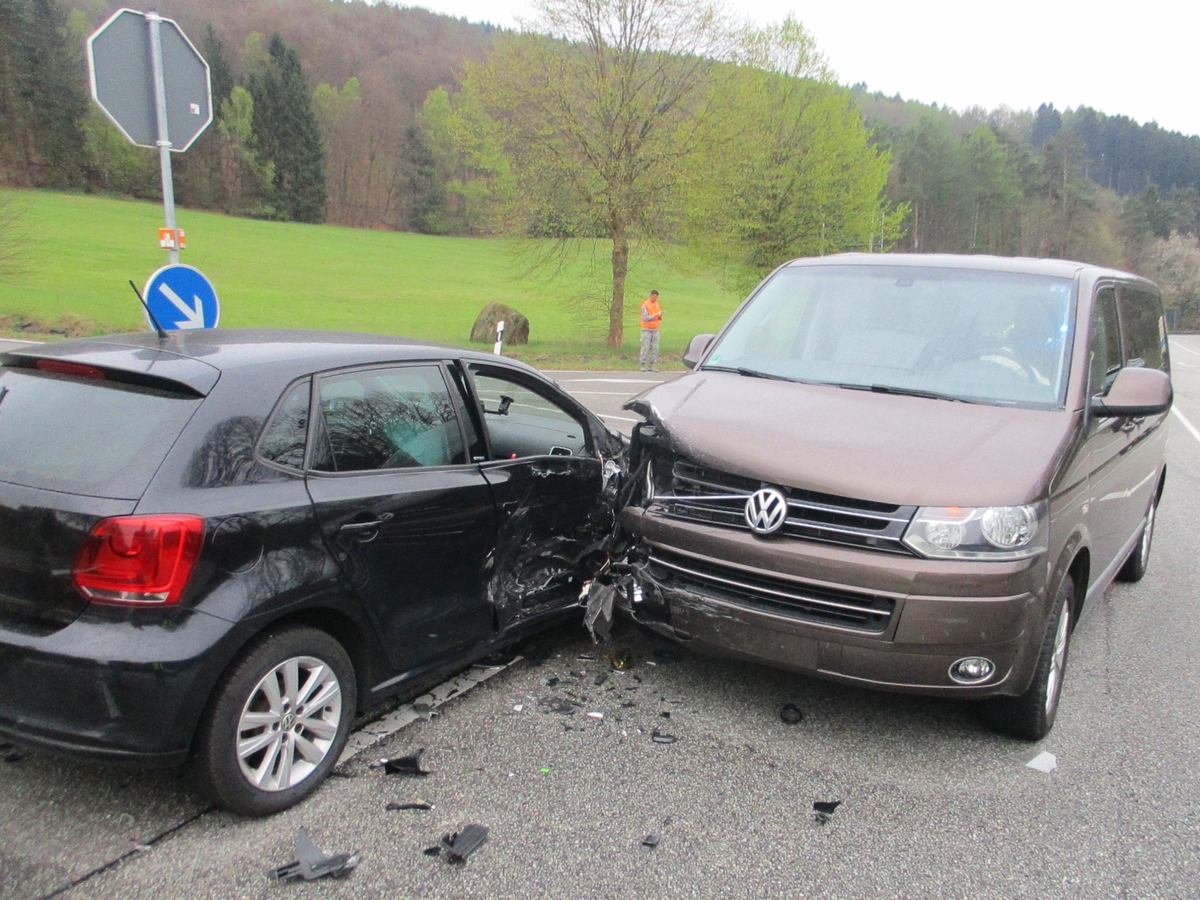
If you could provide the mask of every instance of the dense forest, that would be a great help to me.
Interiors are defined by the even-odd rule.
[[[662,21],[683,23],[667,40],[658,24],[644,45],[590,44],[589,34],[548,28],[546,41],[417,9],[359,0],[159,0],[156,10],[177,21],[210,64],[215,122],[186,153],[173,155],[176,200],[180,205],[264,218],[443,234],[607,238],[635,249],[643,241],[693,248],[736,278],[750,280],[789,256],[857,249],[1062,256],[1132,269],[1160,281],[1176,322],[1200,326],[1200,139],[1085,107],[954,111],[833,84],[823,72],[818,36],[791,22],[770,33],[741,32],[738,43],[680,41],[704,36],[679,0],[653,0]],[[0,0],[0,183],[156,198],[161,192],[156,152],[131,146],[88,99],[85,40],[115,9],[107,0]],[[585,106],[585,80],[567,103],[545,72],[561,72],[560,84],[586,78],[593,50],[654,64],[656,96],[646,110]],[[624,129],[623,145],[603,144],[615,175],[579,176],[603,136],[563,123],[584,112],[610,131]],[[548,0],[543,7],[570,10],[582,0]],[[735,137],[748,128],[759,133],[754,146]],[[589,8],[611,11],[621,0],[602,0]],[[613,280],[623,272],[614,253]],[[639,203],[653,215],[630,212]]]

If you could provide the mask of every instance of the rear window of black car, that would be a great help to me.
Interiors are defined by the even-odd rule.
[[[181,395],[88,377],[66,376],[22,369],[0,368],[0,481],[56,491],[133,500],[141,495],[171,446],[201,400],[191,394]]]

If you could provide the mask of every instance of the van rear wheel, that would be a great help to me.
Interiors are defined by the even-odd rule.
[[[1059,587],[1043,639],[1034,676],[1028,690],[1020,697],[999,697],[983,702],[983,713],[985,720],[994,730],[1023,740],[1034,741],[1044,738],[1051,730],[1055,720],[1064,677],[1072,625],[1072,604],[1074,589],[1072,577],[1067,575]]]

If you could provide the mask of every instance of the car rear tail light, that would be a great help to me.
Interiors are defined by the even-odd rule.
[[[141,605],[149,604],[166,605],[178,602],[202,548],[204,520],[200,517],[185,515],[145,515],[103,519],[94,526],[76,559],[72,573],[75,586],[86,598],[103,603]]]

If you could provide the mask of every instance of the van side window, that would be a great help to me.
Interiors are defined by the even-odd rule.
[[[1129,285],[1122,285],[1119,292],[1119,307],[1124,333],[1124,365],[1141,366],[1169,371],[1166,343],[1166,334],[1161,302],[1158,296],[1149,290]]]
[[[1101,287],[1097,294],[1092,316],[1090,349],[1091,361],[1089,390],[1092,396],[1106,394],[1123,362],[1122,350],[1115,289],[1111,286]]]

